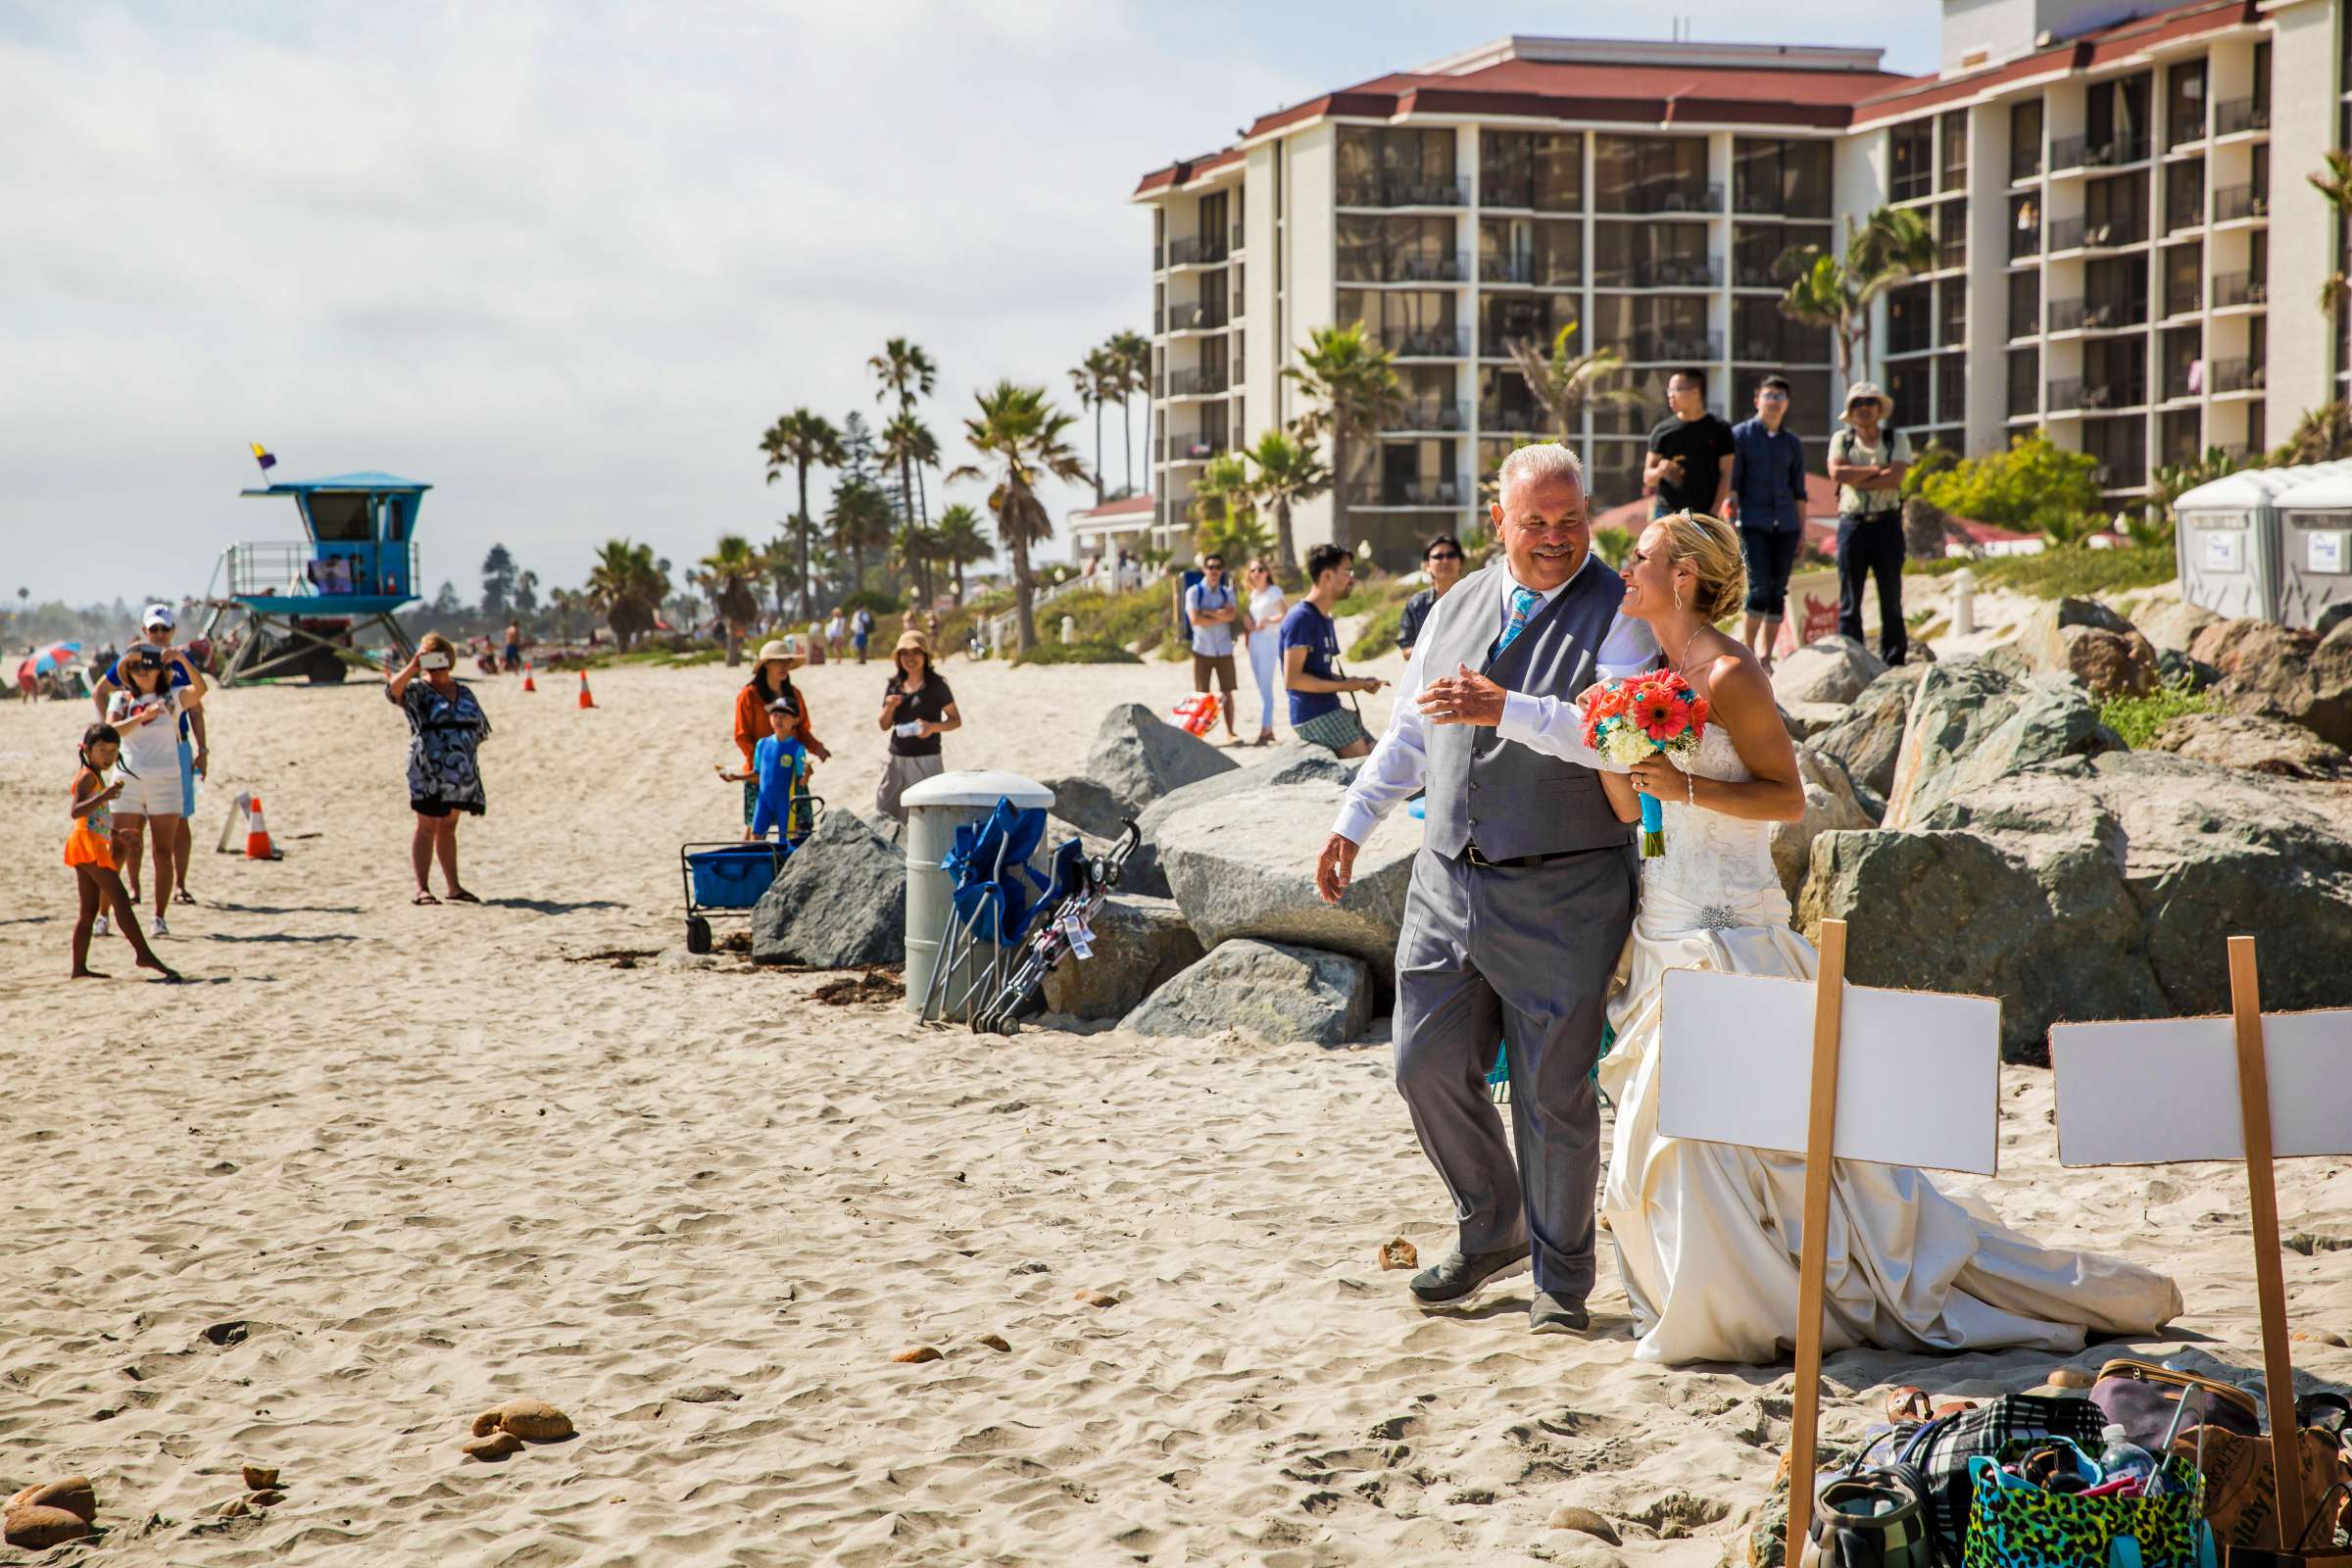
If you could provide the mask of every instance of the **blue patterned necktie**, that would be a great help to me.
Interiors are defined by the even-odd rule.
[[[1498,659],[1522,633],[1543,602],[1542,595],[1535,591],[1522,587],[1516,587],[1512,597],[1508,621],[1490,653],[1489,662]]]

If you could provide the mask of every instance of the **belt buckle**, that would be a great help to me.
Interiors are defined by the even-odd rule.
[[[1473,841],[1466,844],[1465,857],[1467,862],[1474,866],[1492,868],[1495,863],[1484,855]]]

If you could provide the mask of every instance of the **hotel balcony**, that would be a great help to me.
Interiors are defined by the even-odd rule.
[[[1717,363],[1722,358],[1722,337],[1717,333],[1658,331],[1637,333],[1626,349],[1630,364],[1649,364]]]
[[[2262,306],[2267,304],[2267,280],[2258,278],[2250,270],[2216,274],[2213,278],[2213,308],[2217,310]]]
[[[1434,432],[1457,432],[1467,428],[1467,405],[1457,400],[1408,399],[1381,422],[1380,428],[1385,431],[1407,433]]]
[[[1228,259],[1228,235],[1224,233],[1202,233],[1172,238],[1167,245],[1165,265],[1170,268],[1192,266],[1220,265]]]
[[[1232,382],[1230,370],[1224,368],[1207,368],[1173,371],[1168,376],[1165,396],[1172,399],[1222,394],[1230,389]]]
[[[1202,330],[1219,330],[1231,324],[1228,316],[1221,302],[1202,301],[1199,302],[1167,305],[1164,315],[1164,331],[1170,333]]]
[[[2208,388],[2216,396],[2234,394],[2256,394],[2265,391],[2267,380],[2267,366],[2247,358],[2211,361],[2208,369]]]
[[[1400,360],[1467,358],[1470,353],[1470,333],[1467,326],[1412,330],[1397,328],[1383,328],[1377,334],[1378,340]]]
[[[1460,176],[1433,177],[1386,173],[1369,176],[1343,177],[1338,184],[1337,205],[1344,208],[1460,207],[1468,205],[1468,180]]]
[[[2011,261],[2024,260],[2039,256],[2042,250],[2042,233],[2039,223],[2024,227],[2011,227],[2008,241],[2008,255]]]
[[[1361,248],[1343,248],[1337,258],[1336,279],[1343,283],[1404,283],[1464,282],[1471,274],[1471,258],[1468,253],[1435,254],[1408,252],[1396,254]]]
[[[1348,506],[1360,508],[1454,508],[1466,504],[1465,488],[1459,480],[1400,480],[1385,478],[1376,482],[1351,484],[1346,487]]]
[[[2048,226],[2049,250],[2053,255],[2075,250],[2123,248],[2145,243],[2148,237],[2144,219],[2133,217],[2106,220],[2095,222],[2084,217],[2051,220]]]
[[[2271,116],[2269,105],[2250,97],[2221,101],[2216,108],[2214,134],[2218,137],[2270,130]]]
[[[2010,160],[2010,177],[2012,184],[2038,177],[2042,172],[2042,148],[2037,144],[2028,147],[2013,147]]]
[[[1680,257],[1637,261],[1631,267],[1630,275],[1621,273],[1608,279],[1595,278],[1595,287],[1614,288],[1692,288],[1721,286],[1724,267],[1718,257]]]
[[[1652,216],[1673,214],[1715,215],[1724,211],[1725,187],[1719,183],[1683,180],[1644,185],[1615,194],[1614,198],[1604,194],[1594,211],[1602,216]]]
[[[2137,300],[2072,297],[2048,301],[2048,332],[2054,334],[2066,332],[2110,330],[2144,325],[2146,318],[2145,303]]]
[[[2086,382],[2082,377],[2054,379],[2047,384],[2047,407],[2051,415],[2105,410],[2115,407],[2113,387],[2106,381]]]
[[[2251,183],[2217,188],[2214,193],[2213,223],[2268,219],[2268,193],[2259,192]]]
[[[1482,282],[1508,283],[1539,287],[1579,287],[1583,282],[1576,255],[1556,253],[1541,257],[1530,254],[1488,253],[1480,256],[1477,274]]]
[[[2120,167],[2144,161],[2150,156],[2150,145],[2146,133],[2113,135],[2095,142],[2083,135],[2055,138],[2051,144],[2050,168],[2054,175],[2088,170]]]
[[[1549,416],[1539,407],[1531,405],[1523,407],[1482,402],[1479,413],[1479,428],[1486,433],[1533,433],[1550,430]]]
[[[1229,437],[1213,433],[1180,434],[1170,437],[1165,462],[1169,465],[1203,463],[1229,450]]]

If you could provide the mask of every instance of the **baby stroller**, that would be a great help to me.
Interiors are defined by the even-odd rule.
[[[1124,818],[1122,840],[1106,854],[1087,858],[1077,840],[1068,841],[1056,856],[1053,881],[1054,895],[1039,915],[1025,943],[1026,950],[994,997],[972,1010],[970,1028],[974,1033],[1016,1034],[1019,1019],[1043,1011],[1042,985],[1066,954],[1075,953],[1081,961],[1092,956],[1092,920],[1118,882],[1124,864],[1141,842],[1141,830],[1134,818]]]

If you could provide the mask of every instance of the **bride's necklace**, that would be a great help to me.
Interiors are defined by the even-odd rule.
[[[1675,672],[1688,680],[1686,664],[1688,653],[1707,628],[1703,621],[1691,634],[1685,644],[1681,654],[1676,659],[1674,662]]]

